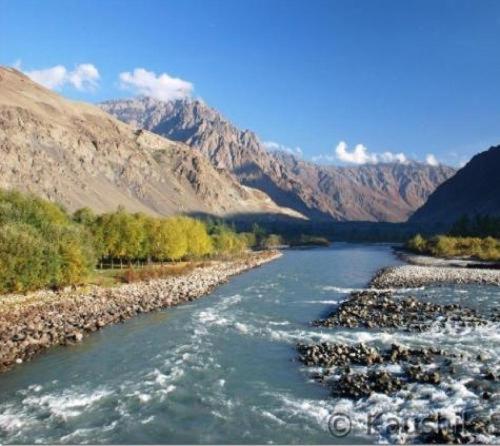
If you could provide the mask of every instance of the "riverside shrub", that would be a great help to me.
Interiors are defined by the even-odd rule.
[[[239,254],[248,249],[249,244],[254,242],[250,237],[238,234],[230,227],[222,223],[212,223],[209,230],[203,221],[187,217],[156,218],[140,213],[128,213],[120,206],[116,211],[97,215],[87,208],[80,209],[71,216],[60,206],[29,194],[0,190],[0,293],[11,292],[23,292],[48,287],[57,288],[68,285],[83,283],[96,266],[126,264],[131,268],[133,264],[154,262],[176,261],[184,259],[201,259],[215,255],[230,256]],[[154,275],[159,271],[153,270],[143,273]]]
[[[0,292],[24,292],[45,287],[57,287],[83,282],[95,264],[95,258],[91,236],[85,228],[74,223],[60,206],[34,196],[12,191],[0,191]]]
[[[468,257],[473,257],[481,260],[496,261],[500,261],[500,239],[489,237],[479,238],[481,237],[456,237],[440,235],[427,239],[418,234],[407,242],[406,247],[413,251],[420,253],[443,257],[455,257],[459,256]]]

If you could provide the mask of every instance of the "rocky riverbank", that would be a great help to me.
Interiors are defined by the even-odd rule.
[[[70,344],[81,341],[84,336],[111,324],[124,321],[138,314],[173,306],[194,300],[212,291],[215,287],[228,281],[230,277],[279,258],[282,254],[276,250],[250,254],[242,259],[230,261],[214,261],[184,275],[145,282],[122,285],[113,288],[93,287],[79,290],[63,292],[41,291],[27,295],[12,295],[0,297],[0,371],[4,371],[13,365],[29,360],[50,346]]]
[[[461,267],[435,266],[407,265],[386,268],[377,273],[371,283],[371,287],[379,289],[396,288],[411,288],[434,284],[472,284],[493,285],[500,286],[500,270],[491,269],[477,269]]]
[[[386,268],[377,273],[366,291],[354,292],[325,318],[311,322],[314,326],[342,332],[340,338],[345,337],[345,330],[352,330],[354,336],[361,330],[366,330],[369,338],[413,340],[407,345],[394,343],[390,346],[367,343],[354,344],[325,342],[317,344],[298,344],[299,361],[310,369],[312,378],[328,388],[332,397],[351,400],[354,404],[371,399],[390,398],[412,400],[416,385],[425,386],[428,395],[443,393],[452,395],[458,386],[464,384],[466,390],[476,401],[462,414],[461,429],[457,428],[458,418],[443,427],[437,423],[435,428],[422,432],[407,433],[405,442],[412,441],[419,443],[480,443],[498,440],[497,422],[486,414],[494,412],[500,401],[500,371],[497,360],[476,353],[471,356],[455,349],[450,351],[440,345],[414,348],[411,344],[417,336],[427,333],[470,333],[476,331],[496,331],[500,321],[500,311],[482,315],[470,308],[457,304],[440,304],[407,295],[409,289],[435,284],[477,284],[500,285],[500,271],[492,269],[470,269],[467,264],[454,265],[441,261],[426,260],[427,264],[409,265]],[[438,420],[443,414],[433,410],[432,396],[423,407]],[[406,289],[404,294],[398,293],[397,288]],[[465,363],[474,365],[469,368]]]
[[[484,415],[484,407],[494,407],[499,401],[499,378],[500,370],[497,364],[479,354],[469,357],[456,350],[451,352],[437,346],[413,348],[407,345],[393,343],[390,348],[364,343],[354,344],[323,342],[318,344],[298,344],[299,361],[312,369],[311,377],[328,388],[332,397],[356,401],[373,398],[390,397],[412,399],[413,384],[425,385],[428,389],[428,395],[432,395],[433,390],[451,393],[458,379],[462,379],[468,392],[475,395],[479,403],[469,409],[463,429],[437,427],[428,432],[417,432],[407,438],[420,443],[482,443],[496,435],[494,421]],[[456,304],[439,304],[422,301],[413,297],[402,297],[386,291],[369,290],[362,292],[355,292],[324,319],[312,322],[314,326],[336,329],[357,331],[363,329],[376,333],[384,332],[389,339],[396,332],[409,334],[404,337],[408,339],[414,334],[431,331],[435,333],[441,330],[461,330],[467,332],[489,326],[496,327],[500,321],[500,314],[496,313],[486,317],[469,308]],[[463,366],[463,361],[469,361],[476,364],[474,375],[463,379],[459,371]],[[426,402],[429,413],[432,412],[432,399]]]

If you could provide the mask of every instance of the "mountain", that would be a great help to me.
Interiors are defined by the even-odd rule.
[[[437,185],[454,173],[454,169],[444,166],[432,166],[416,162],[367,164],[361,166],[351,167],[322,166],[300,160],[288,154],[278,152],[275,156],[304,184],[317,191],[317,195],[322,199],[322,208],[335,218],[339,220],[358,221],[376,221],[399,222],[414,211],[415,207],[424,202]]]
[[[424,205],[416,211],[409,221],[413,223],[453,223],[465,214],[472,216],[479,214],[500,216],[500,146],[496,146],[474,156],[470,161],[451,178],[446,181],[435,190]]]
[[[228,171],[217,169],[201,154],[182,143],[169,140],[147,131],[137,130],[116,119],[99,108],[88,104],[69,101],[37,84],[15,69],[0,67],[0,187],[28,191],[62,204],[71,210],[86,206],[98,211],[115,210],[119,204],[131,211],[142,211],[154,214],[167,215],[175,213],[203,213],[225,216],[236,214],[267,214],[271,216],[302,217],[297,212],[279,207],[263,192],[241,185]]]
[[[312,219],[333,219],[341,221],[380,221],[399,222],[404,221],[422,204],[436,187],[454,174],[455,170],[446,166],[431,166],[419,163],[397,164],[376,164],[353,167],[322,166],[301,160],[286,153],[267,151],[256,135],[251,131],[238,129],[216,111],[201,101],[188,99],[166,102],[146,97],[134,99],[111,101],[100,104],[103,109],[121,120],[130,124],[187,144],[198,149],[215,167],[232,172],[242,184],[262,190],[281,206],[292,208]]]

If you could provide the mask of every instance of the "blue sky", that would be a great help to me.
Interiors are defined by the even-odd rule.
[[[500,0],[324,0],[230,0],[50,1],[0,0],[0,63],[4,65],[18,64],[22,70],[40,76],[65,96],[93,102],[148,92],[165,97],[170,94],[199,96],[239,126],[255,130],[262,140],[302,149],[304,158],[336,163],[384,160],[383,152],[402,153],[405,157],[423,160],[431,153],[441,162],[458,165],[475,153],[500,142]],[[163,72],[171,76],[158,79]]]

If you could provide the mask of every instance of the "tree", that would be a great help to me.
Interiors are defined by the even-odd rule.
[[[471,235],[470,230],[471,232],[471,223],[469,218],[467,214],[464,214],[454,223],[449,233],[450,235],[455,236],[466,236]]]
[[[269,234],[271,235],[267,236],[263,242],[263,246],[265,249],[269,249],[277,247],[283,244],[283,241],[280,235],[276,234]]]
[[[102,251],[112,259],[118,259],[121,265],[124,260],[130,262],[139,258],[144,254],[144,245],[146,236],[145,229],[141,224],[141,220],[133,215],[126,213],[123,208],[119,208],[115,213],[105,214],[97,221],[102,227],[98,229],[99,237],[102,241]]]
[[[213,250],[213,245],[212,240],[208,234],[206,227],[201,221],[186,217],[182,217],[177,219],[186,235],[187,241],[187,255],[197,258],[210,254]]]
[[[73,213],[72,220],[89,228],[90,228],[94,225],[96,220],[96,216],[93,211],[89,208],[88,207],[84,207],[84,208],[79,209]]]
[[[407,242],[407,247],[411,250],[421,253],[426,252],[427,248],[427,241],[420,235],[422,234],[417,234]]]
[[[240,233],[240,235],[245,244],[248,248],[255,248],[257,245],[257,239],[255,233],[251,232],[244,232]]]
[[[68,227],[58,227],[54,229],[57,240],[57,254],[60,258],[59,263],[59,270],[56,277],[53,280],[53,285],[58,287],[66,285],[81,283],[87,276],[89,272],[95,265],[97,260],[95,254],[92,244],[91,234],[85,228],[81,227],[70,226]]]
[[[45,243],[36,229],[28,225],[21,223],[12,223],[0,226],[0,292],[24,292],[46,286],[49,282],[48,273],[44,268],[44,254]]]
[[[263,247],[264,242],[266,238],[267,234],[264,228],[263,228],[256,223],[254,223],[252,227],[252,231],[254,235],[255,239],[255,246],[258,247]]]
[[[155,259],[160,261],[171,260],[178,260],[186,255],[188,246],[187,237],[178,218],[173,217],[168,219],[159,220],[156,222],[152,236],[152,254]]]

